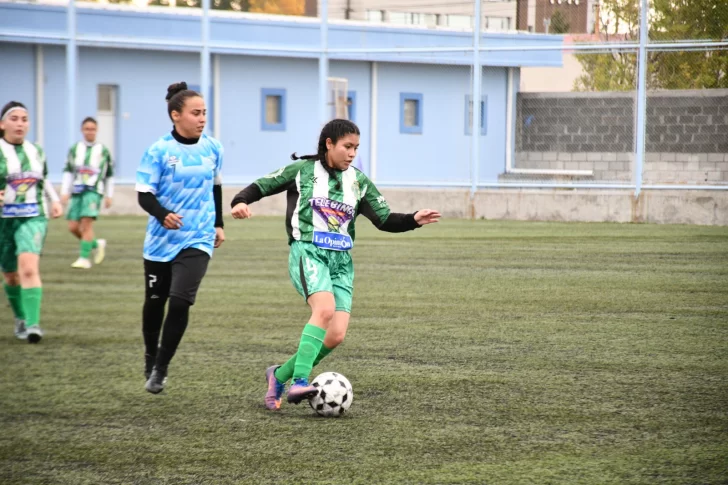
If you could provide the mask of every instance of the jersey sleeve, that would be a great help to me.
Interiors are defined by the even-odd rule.
[[[254,183],[260,190],[263,197],[276,194],[286,190],[289,185],[295,181],[296,176],[306,161],[299,161],[277,170],[267,175],[256,180]]]
[[[391,214],[391,210],[387,201],[374,184],[363,173],[359,173],[360,181],[360,187],[362,187],[362,194],[358,209],[359,213],[370,219],[375,226],[379,227],[384,224]]]
[[[215,166],[213,184],[216,185],[222,185],[222,171],[224,155],[224,149],[222,144],[218,143],[216,147],[217,149],[217,158]]]
[[[110,178],[114,176],[114,169],[113,162],[110,151],[105,147],[103,149],[103,156],[105,161],[106,171],[106,178]]]
[[[156,195],[162,175],[163,168],[162,159],[162,153],[156,146],[152,146],[147,150],[142,158],[140,165],[136,173],[136,181],[135,190],[138,192],[148,192]]]
[[[64,168],[64,172],[73,173],[74,173],[74,166],[75,150],[75,146],[71,148],[70,148],[67,156],[66,163]]]

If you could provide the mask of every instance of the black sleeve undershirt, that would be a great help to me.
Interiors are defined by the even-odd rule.
[[[421,227],[416,221],[414,217],[415,213],[410,214],[398,213],[391,213],[383,223],[366,199],[362,199],[359,208],[359,212],[370,220],[378,229],[386,232],[397,233],[410,231]]]
[[[213,192],[215,208],[215,227],[223,228],[224,227],[222,211],[222,189],[221,185],[213,185]]]
[[[264,197],[258,185],[252,183],[236,195],[233,199],[231,203],[231,207],[235,207],[239,203],[251,204],[260,200]]]
[[[138,192],[138,203],[145,211],[154,217],[163,225],[166,216],[172,212],[161,205],[155,195],[149,192]]]

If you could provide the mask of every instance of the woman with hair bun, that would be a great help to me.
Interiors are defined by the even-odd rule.
[[[206,123],[206,104],[200,94],[188,89],[185,81],[169,85],[166,97],[168,114],[173,124],[172,132],[163,136],[146,151],[136,174],[136,189],[140,206],[150,214],[144,244],[145,296],[142,327],[145,349],[145,389],[152,394],[160,393],[165,387],[168,366],[177,349],[188,323],[189,313],[213,252],[225,239],[223,228],[221,174],[223,159],[223,148],[219,141],[202,133]],[[165,320],[164,315],[166,302],[170,301]]]

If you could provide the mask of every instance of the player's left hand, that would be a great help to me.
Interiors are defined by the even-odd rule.
[[[439,222],[441,215],[438,211],[428,209],[417,211],[414,217],[416,222],[421,226],[424,225]]]
[[[217,226],[214,244],[214,248],[219,248],[221,245],[225,240],[225,236],[223,228]]]
[[[51,217],[55,219],[56,218],[60,217],[63,213],[63,207],[60,202],[54,202],[52,203],[51,212]]]
[[[105,208],[107,209],[111,207],[112,205],[112,199],[108,197],[106,197],[105,200]]]

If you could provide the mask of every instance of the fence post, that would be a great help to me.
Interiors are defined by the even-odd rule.
[[[481,22],[481,0],[475,0],[473,33],[472,90],[472,107],[471,140],[471,184],[470,197],[472,202],[475,195],[479,181],[479,167],[480,157],[479,157],[481,108],[482,67],[480,60]]]
[[[78,124],[76,117],[76,104],[77,100],[76,87],[77,57],[76,32],[76,9],[75,0],[68,0],[67,17],[67,32],[68,38],[66,46],[66,74],[67,94],[68,146],[72,146],[76,140],[76,132],[75,128]]]
[[[635,198],[639,197],[642,187],[645,150],[646,122],[646,77],[647,51],[646,46],[648,38],[648,24],[647,19],[649,11],[648,6],[649,0],[641,0],[640,19],[640,32],[638,62],[638,81],[636,131],[635,156]]]
[[[209,45],[210,31],[209,18],[210,0],[202,0],[201,35],[201,42],[202,44],[200,64],[201,71],[200,80],[200,87],[201,93],[206,102],[210,102],[210,52]],[[209,134],[209,123],[205,124],[205,132]]]
[[[327,113],[328,93],[328,55],[327,51],[328,45],[328,0],[320,0],[320,41],[321,43],[319,57],[319,119],[321,126],[329,121]]]

